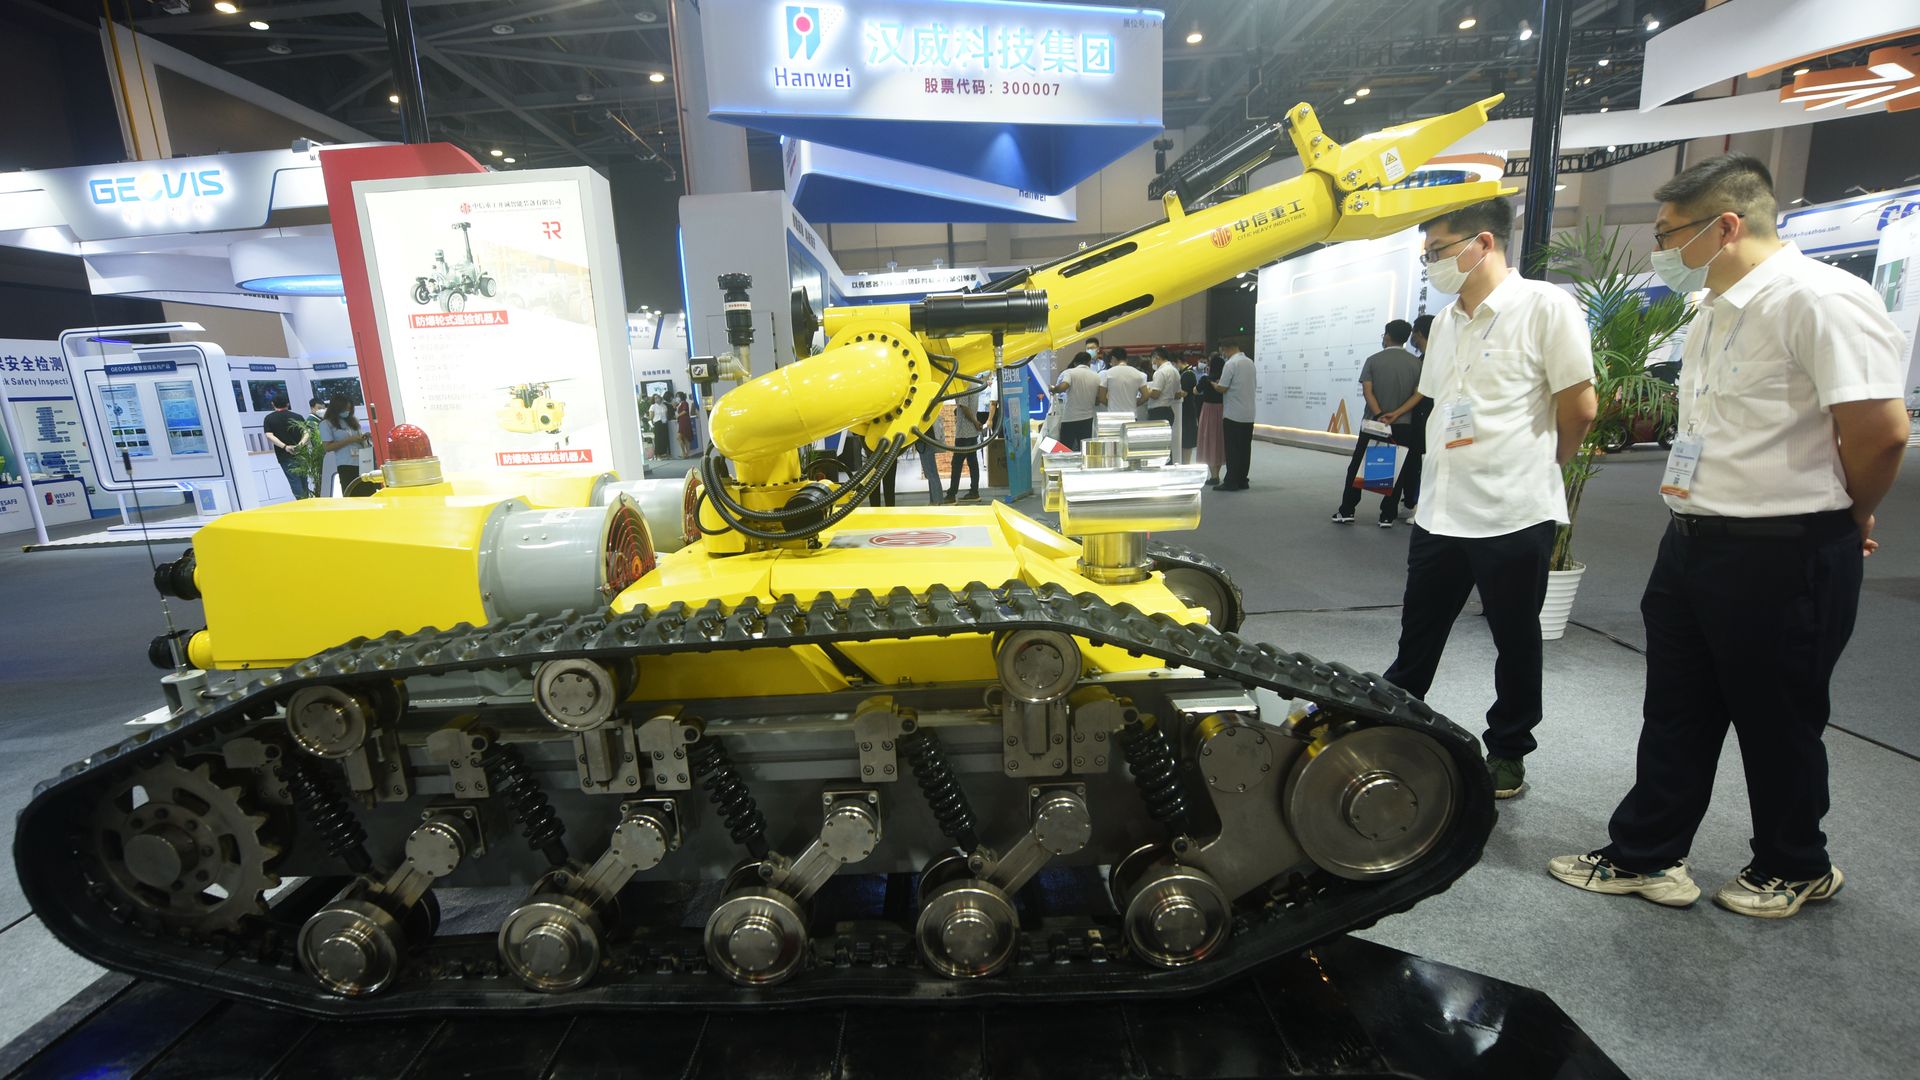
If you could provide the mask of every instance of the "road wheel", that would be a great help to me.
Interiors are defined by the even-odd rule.
[[[425,281],[418,281],[412,291],[412,297],[415,303],[423,306],[429,303],[432,297],[431,291]]]
[[[446,312],[457,312],[466,310],[467,294],[457,289],[450,289],[441,296],[441,309]]]
[[[484,274],[480,279],[479,286],[479,290],[482,296],[490,298],[496,296],[497,284],[494,278]]]

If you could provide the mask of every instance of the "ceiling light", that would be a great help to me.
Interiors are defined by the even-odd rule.
[[[239,10],[237,5],[227,0],[219,0],[214,5],[215,10],[223,14],[235,14]]]
[[[1354,105],[1357,101],[1357,97],[1350,96],[1345,98],[1343,104],[1348,105]]]
[[[1650,33],[1658,30],[1661,24],[1657,18],[1649,16],[1645,23],[1645,30]]]
[[[1364,97],[1370,95],[1370,88],[1366,87],[1361,87],[1355,91],[1355,97]]]
[[[589,102],[593,100],[594,96],[591,92],[581,91],[575,95],[576,101],[583,102]]]
[[[644,10],[635,14],[634,17],[637,21],[644,23],[652,23],[657,21],[658,16],[653,10]]]
[[[1615,152],[1617,148],[1615,144],[1610,144],[1606,147],[1606,151],[1610,153]]]
[[[1199,45],[1204,39],[1204,35],[1198,23],[1196,23],[1191,30],[1185,37],[1186,43],[1190,45]]]
[[[1597,61],[1598,66],[1603,68],[1610,65],[1610,58],[1604,58],[1604,57]]]
[[[648,74],[648,81],[656,84],[664,82],[666,78],[665,74],[661,72],[656,71]]]
[[[1523,42],[1530,40],[1533,35],[1533,29],[1528,21],[1523,19],[1520,23],[1520,30],[1517,39]]]
[[[1461,19],[1458,24],[1458,29],[1464,31],[1474,28],[1477,24],[1477,19],[1472,16],[1468,16]]]
[[[1603,106],[1598,110],[1602,114],[1608,113],[1610,110],[1608,106]]]
[[[1893,60],[1870,64],[1870,71],[1884,79],[1900,81],[1914,78],[1914,74],[1903,65]]]
[[[285,40],[275,40],[267,47],[269,52],[276,55],[289,55],[292,51],[290,46]]]
[[[516,28],[510,24],[506,23],[498,23],[491,26],[491,33],[502,36],[511,35],[516,32]]]
[[[253,20],[248,23],[250,28],[259,31],[265,31],[270,29],[270,24],[264,21],[258,20]]]
[[[388,100],[390,104],[399,104],[401,100],[400,96],[397,93],[388,95]]]
[[[1801,67],[1792,73],[1795,78],[1809,74],[1811,70],[1809,67]]]
[[[490,155],[497,158],[503,156],[504,152],[503,150],[496,148],[489,151]]]
[[[1846,107],[1850,110],[1864,108],[1882,104],[1920,92],[1920,84],[1903,88],[1890,88],[1884,93],[1876,91],[1870,96],[1852,103]]]
[[[516,158],[510,156],[502,157],[502,162],[506,164],[516,164]]]
[[[1563,184],[1557,184],[1555,187],[1555,191],[1557,192],[1566,190],[1567,185]]]

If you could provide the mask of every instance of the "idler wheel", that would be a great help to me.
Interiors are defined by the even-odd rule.
[[[916,935],[923,957],[936,972],[951,979],[987,977],[1003,969],[1014,955],[1018,940],[1016,912],[1005,891],[986,881],[964,877],[937,887],[928,895],[917,922]]]
[[[1301,755],[1285,802],[1288,820],[1305,853],[1320,867],[1344,879],[1367,880],[1393,875],[1411,867],[1434,847],[1453,817],[1460,780],[1456,766],[1431,737],[1408,729],[1381,726],[1335,735],[1318,754]]]
[[[514,975],[529,988],[550,993],[570,991],[588,983],[597,971],[601,956],[601,923],[591,907],[573,897],[551,892],[514,910],[503,924],[498,940],[500,954]]]
[[[778,890],[763,887],[741,889],[728,896],[711,914],[705,930],[705,950],[710,964],[719,973],[733,982],[748,986],[769,986],[788,979],[799,967],[808,947],[805,917],[793,899]]]
[[[1214,880],[1195,868],[1172,865],[1147,873],[1125,907],[1125,929],[1127,940],[1132,951],[1154,967],[1175,968],[1196,963],[1213,954],[1226,940],[1231,928],[1231,912],[1228,900]]]
[[[342,897],[313,915],[302,928],[297,949],[302,966],[331,992],[350,997],[368,996],[384,989],[398,972],[406,941],[399,922],[383,908],[364,899]]]

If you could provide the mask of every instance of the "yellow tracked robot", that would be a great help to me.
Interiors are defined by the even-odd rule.
[[[1492,823],[1491,787],[1472,737],[1378,678],[1239,638],[1239,595],[1217,566],[1145,535],[1197,525],[1203,472],[1166,465],[1166,426],[1106,420],[1081,459],[1048,462],[1045,501],[1060,531],[1009,508],[873,509],[864,497],[950,401],[1003,367],[1112,326],[1314,243],[1384,235],[1499,192],[1496,183],[1384,189],[1486,119],[1495,100],[1337,145],[1302,104],[1286,120],[1305,175],[1190,214],[1170,196],[1165,221],[966,294],[826,313],[827,349],[721,396],[703,469],[682,491],[605,476],[531,479],[514,491],[443,478],[423,432],[395,431],[382,495],[308,502],[230,514],[201,530],[195,552],[157,572],[162,592],[204,599],[208,628],[155,642],[182,707],[171,721],[44,784],[21,818],[16,846],[22,887],[61,940],[103,964],[322,1013],[825,1002],[1026,999],[1188,992],[1393,912],[1444,888],[1476,860]],[[356,603],[290,616],[255,585],[263,566],[354,564]],[[844,484],[806,479],[799,448],[848,428],[869,453]]]

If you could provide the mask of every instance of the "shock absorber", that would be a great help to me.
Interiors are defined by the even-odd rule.
[[[342,859],[350,869],[358,873],[371,869],[371,859],[365,848],[366,833],[349,805],[329,778],[301,754],[289,751],[280,755],[279,777],[286,782],[299,814],[322,839],[329,854]]]
[[[731,839],[745,847],[757,859],[766,857],[770,849],[765,837],[766,823],[748,788],[716,737],[703,737],[690,751],[689,760],[695,776],[700,780],[710,800],[728,828]]]
[[[955,841],[964,852],[971,853],[979,846],[976,831],[976,820],[966,795],[946,758],[936,733],[925,728],[917,728],[899,737],[899,746],[907,758],[915,778],[943,833]]]
[[[1190,832],[1188,801],[1180,781],[1170,742],[1164,731],[1157,725],[1150,728],[1133,712],[1131,717],[1116,736],[1122,747],[1136,786],[1140,791],[1150,816],[1178,834]]]
[[[539,786],[518,748],[491,739],[489,748],[482,760],[482,766],[492,790],[506,799],[530,846],[543,854],[556,867],[566,866],[569,857],[563,841],[564,824],[549,803],[548,796]]]

